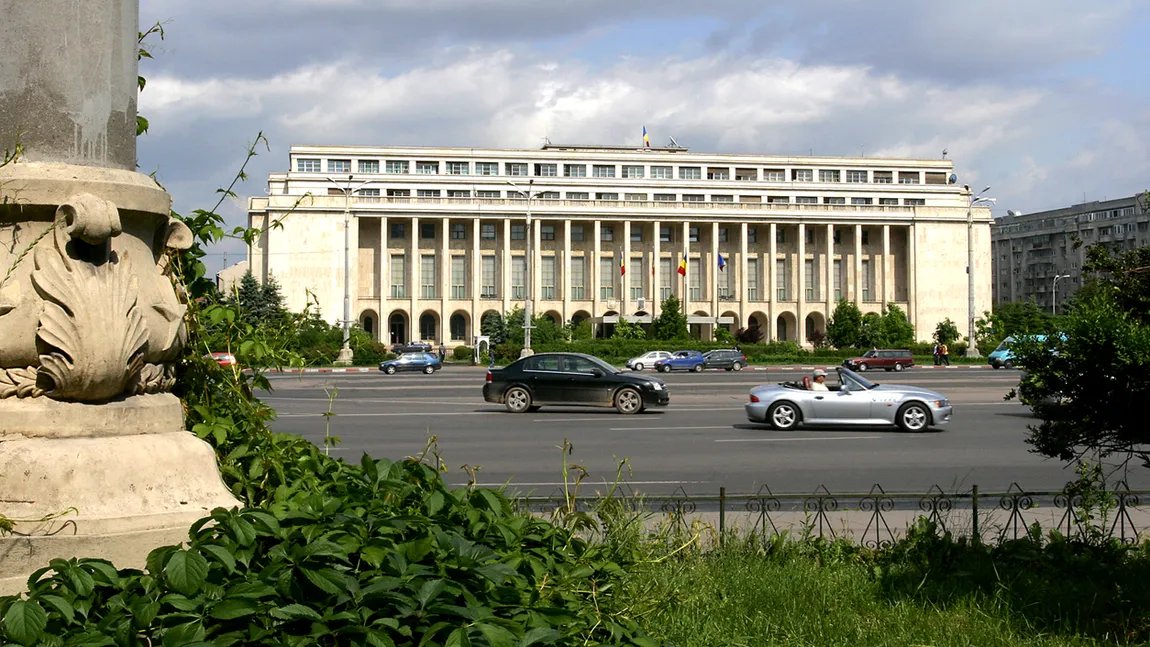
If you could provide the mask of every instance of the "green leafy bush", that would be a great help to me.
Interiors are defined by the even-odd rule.
[[[455,361],[459,361],[470,362],[474,356],[473,348],[466,346],[458,346],[453,349],[452,356]]]

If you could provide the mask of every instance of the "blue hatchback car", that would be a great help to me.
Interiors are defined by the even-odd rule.
[[[441,369],[442,365],[438,356],[432,353],[414,352],[404,354],[396,359],[383,362],[378,366],[381,371],[389,375],[404,371],[419,371],[429,375]]]
[[[705,361],[703,354],[699,351],[693,350],[684,350],[682,351],[676,351],[671,358],[657,361],[654,366],[657,371],[664,372],[670,372],[676,370],[687,370],[695,372],[699,372],[703,370]]]

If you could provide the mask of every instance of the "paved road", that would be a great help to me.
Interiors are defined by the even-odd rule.
[[[450,366],[434,376],[371,373],[285,375],[272,377],[274,392],[264,397],[279,413],[275,431],[298,433],[322,446],[329,392],[339,389],[332,406],[331,435],[341,439],[332,454],[356,461],[364,451],[374,456],[397,458],[422,454],[429,436],[436,435],[451,484],[467,482],[462,465],[480,466],[479,483],[495,486],[511,481],[522,491],[549,496],[562,482],[562,444],[568,438],[575,448],[568,461],[584,466],[593,481],[613,480],[619,460],[628,458],[632,488],[650,494],[668,494],[680,487],[689,494],[716,494],[721,484],[732,493],[752,493],[765,484],[777,493],[810,492],[822,484],[832,492],[859,492],[879,483],[889,492],[921,492],[936,484],[947,490],[978,485],[984,491],[1002,491],[1014,481],[1031,490],[1058,489],[1074,475],[1061,464],[1030,453],[1024,441],[1027,424],[1035,422],[1024,406],[1001,398],[1018,380],[1018,372],[960,369],[868,373],[870,379],[928,386],[947,395],[956,408],[954,421],[936,433],[906,434],[887,428],[778,431],[746,422],[742,407],[751,386],[795,378],[802,374],[795,371],[678,373],[667,376],[673,403],[664,409],[625,418],[607,409],[551,408],[516,416],[482,400],[483,369]],[[1130,487],[1150,488],[1145,469],[1131,468]]]

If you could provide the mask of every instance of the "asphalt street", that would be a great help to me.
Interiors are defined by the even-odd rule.
[[[956,408],[952,423],[924,434],[906,434],[892,428],[803,429],[785,433],[747,422],[742,408],[752,386],[799,378],[804,372],[788,370],[659,374],[669,383],[671,405],[632,416],[621,416],[612,409],[550,408],[517,416],[481,399],[485,368],[449,366],[435,375],[366,373],[277,375],[271,378],[275,391],[262,397],[279,413],[274,430],[300,434],[322,446],[326,427],[340,442],[332,447],[332,455],[356,462],[364,452],[376,457],[400,458],[422,454],[430,437],[436,437],[450,484],[466,484],[464,465],[477,466],[480,485],[497,486],[510,482],[519,492],[553,495],[563,482],[563,440],[574,444],[568,463],[582,466],[590,475],[587,482],[613,481],[620,461],[628,460],[625,474],[634,490],[654,495],[670,494],[680,488],[688,494],[714,495],[722,485],[731,493],[756,493],[764,484],[776,493],[808,493],[823,485],[832,493],[864,492],[877,482],[888,492],[924,492],[934,484],[948,491],[978,485],[983,492],[1004,491],[1015,481],[1027,490],[1057,490],[1075,475],[1060,462],[1032,454],[1024,441],[1028,424],[1036,423],[1025,406],[1002,398],[1018,382],[1019,372],[972,369],[913,369],[900,373],[868,372],[873,381],[920,385],[943,392]],[[1127,476],[1132,489],[1150,489],[1146,470],[1134,467]]]

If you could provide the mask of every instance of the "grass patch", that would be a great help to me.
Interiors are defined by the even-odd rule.
[[[747,544],[703,553],[695,553],[652,564],[632,574],[626,584],[632,600],[652,600],[651,608],[640,611],[642,624],[653,635],[679,647],[746,647],[771,645],[850,646],[924,645],[935,646],[1040,646],[1101,645],[1113,642],[1037,630],[1019,615],[1012,615],[1006,605],[992,596],[970,594],[943,604],[911,597],[892,598],[880,582],[868,560],[847,550],[838,556],[795,549],[767,552]]]

